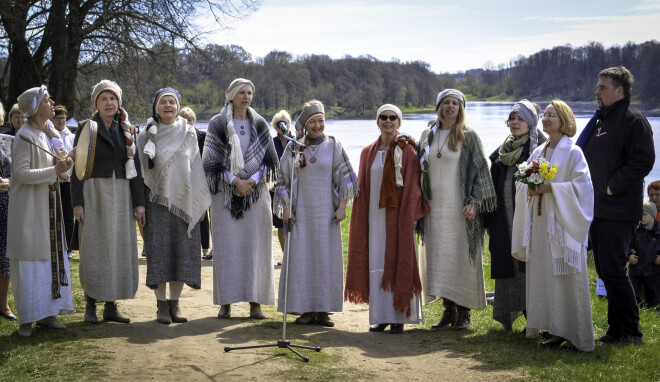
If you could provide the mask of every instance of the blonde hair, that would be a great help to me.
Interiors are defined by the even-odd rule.
[[[313,105],[317,105],[324,106],[322,102],[318,100],[314,99],[311,100],[303,104],[302,110],[304,111],[306,109],[312,106]]]
[[[11,120],[14,114],[19,113],[25,114],[20,111],[18,103],[15,103],[11,108],[9,112],[8,117],[11,124]]]
[[[563,133],[569,137],[573,137],[576,133],[576,123],[574,115],[571,108],[563,101],[556,99],[551,101],[551,103],[555,109],[560,120],[561,123],[559,131]]]
[[[4,117],[5,111],[3,106],[1,102],[0,103],[0,125],[3,125],[4,123]]]
[[[285,110],[280,110],[279,112],[274,115],[271,121],[271,126],[275,127],[277,122],[283,120],[288,124],[286,125],[290,125],[291,121],[291,118],[289,113]]]
[[[185,119],[187,120],[191,119],[196,122],[196,116],[193,110],[189,107],[185,107],[181,109],[179,115]]]
[[[463,104],[458,101],[459,107],[458,115],[455,124],[451,128],[448,139],[448,146],[451,151],[458,152],[458,144],[460,141],[463,145],[467,144],[464,133],[465,127],[465,110]],[[439,130],[442,127],[442,109],[440,106],[439,110],[437,122]]]

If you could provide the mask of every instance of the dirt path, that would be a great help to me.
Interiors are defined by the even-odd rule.
[[[223,347],[275,343],[282,335],[281,315],[272,307],[264,308],[268,320],[252,320],[248,318],[248,303],[233,304],[231,319],[217,319],[218,306],[212,305],[212,262],[202,260],[202,289],[196,291],[185,286],[180,301],[182,311],[190,321],[183,324],[164,325],[156,322],[156,300],[153,292],[144,285],[146,261],[140,258],[140,285],[135,299],[120,302],[120,309],[133,320],[129,325],[107,323],[90,333],[107,356],[97,378],[109,381],[137,381],[150,380],[169,381],[284,380],[291,379],[318,380],[371,380],[454,381],[471,379],[485,381],[519,380],[525,377],[519,374],[493,370],[479,361],[441,348],[441,340],[430,342],[428,337],[408,326],[402,335],[368,332],[368,307],[344,303],[344,312],[334,314],[335,328],[293,325],[294,316],[289,316],[286,335],[294,343],[323,347],[320,354],[310,350],[301,351],[311,359],[306,365],[289,350],[273,348],[237,350],[226,353]],[[281,259],[282,254],[277,246],[275,260]],[[276,281],[280,278],[276,267]]]

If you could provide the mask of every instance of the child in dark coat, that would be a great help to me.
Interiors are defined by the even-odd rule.
[[[660,308],[660,223],[655,221],[657,210],[656,205],[650,202],[645,202],[643,205],[643,216],[632,240],[629,258],[629,277],[633,285],[638,303],[645,302],[647,306],[656,309]]]

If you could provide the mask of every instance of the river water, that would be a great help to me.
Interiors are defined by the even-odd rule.
[[[504,123],[513,105],[511,102],[467,102],[466,117],[468,125],[477,131],[481,139],[487,157],[502,144],[509,133],[509,129]],[[372,120],[326,120],[326,134],[333,136],[342,143],[356,172],[358,171],[360,154],[363,148],[376,140],[379,134],[374,115]],[[421,133],[427,126],[428,121],[435,118],[435,114],[404,114],[400,131],[412,135],[416,141],[420,138]],[[577,133],[573,139],[577,138],[593,114],[596,107],[595,103],[583,103],[581,104],[571,104],[576,117]],[[653,130],[656,153],[660,143],[660,116],[647,116]],[[660,179],[660,158],[656,155],[656,160],[652,171],[646,178],[647,182]],[[199,122],[198,127],[205,130],[207,123]],[[543,109],[548,103],[540,103]]]

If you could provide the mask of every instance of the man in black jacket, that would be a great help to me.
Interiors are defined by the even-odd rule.
[[[594,218],[590,230],[597,273],[604,283],[608,297],[608,332],[597,340],[603,343],[630,344],[643,342],[641,328],[639,324],[639,313],[633,288],[626,272],[627,252],[641,215],[639,207],[643,202],[644,178],[653,169],[655,154],[651,127],[646,118],[630,104],[633,76],[624,66],[605,69],[600,72],[595,93],[599,108],[576,142],[583,150],[590,169],[594,190]]]

